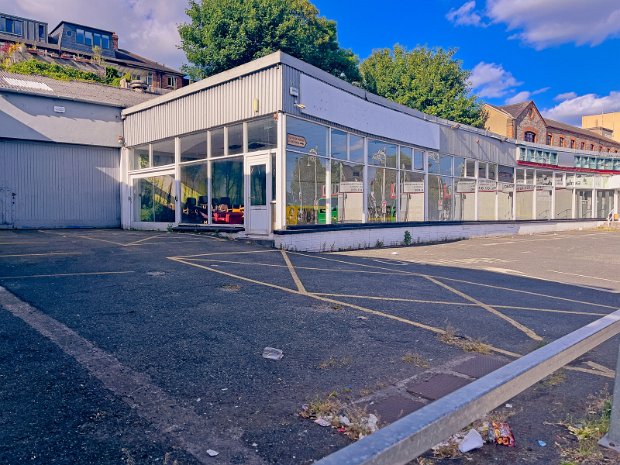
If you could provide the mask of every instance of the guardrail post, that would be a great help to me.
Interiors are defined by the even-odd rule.
[[[602,446],[620,452],[620,348],[619,350],[613,394],[611,416],[610,420],[609,431],[598,443]]]

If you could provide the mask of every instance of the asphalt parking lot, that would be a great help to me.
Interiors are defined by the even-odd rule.
[[[381,405],[380,421],[387,422],[394,413],[389,403],[399,398],[411,411],[433,400],[451,383],[466,383],[483,374],[465,368],[507,362],[620,308],[619,248],[620,232],[588,231],[510,238],[477,239],[449,244],[331,254],[288,253],[204,235],[108,230],[72,230],[68,231],[0,231],[0,287],[0,334],[0,463],[192,464],[196,463],[307,464],[348,444],[350,439],[329,428],[323,428],[298,416],[303,404],[332,394],[349,403]],[[514,428],[521,448],[493,453],[508,463],[555,463],[557,449],[529,447],[545,433],[550,446],[559,427],[541,426],[580,412],[587,395],[611,385],[619,341],[613,339],[573,363],[564,382],[532,389],[515,399]],[[483,343],[491,350],[486,356],[466,351],[441,339],[447,333]],[[277,361],[262,358],[266,346],[282,349],[284,357]]]

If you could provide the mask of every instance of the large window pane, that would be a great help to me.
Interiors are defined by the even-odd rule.
[[[306,224],[326,224],[325,199],[322,197],[325,191],[325,183],[327,160],[313,155],[305,155],[288,152],[286,160],[286,221],[287,225]]]
[[[466,177],[465,163],[465,159],[460,157],[454,157],[454,176],[457,177]]]
[[[498,168],[498,181],[506,183],[514,183],[514,168],[509,166],[499,165]]]
[[[385,142],[371,139],[368,139],[368,164],[383,167],[397,168],[397,146],[393,144],[389,144]]]
[[[205,132],[185,136],[180,138],[181,148],[181,162],[186,162],[207,158],[207,133]]]
[[[368,222],[396,222],[397,192],[397,179],[398,171],[386,168],[368,167],[368,183],[369,187],[368,198]]]
[[[266,150],[278,147],[277,146],[277,121],[271,118],[258,119],[260,120],[251,121],[247,123],[248,137],[248,151]]]
[[[227,155],[233,155],[241,154],[244,152],[243,139],[243,124],[237,124],[227,128],[228,134],[228,150]]]
[[[331,164],[332,204],[332,223],[361,223],[363,220],[363,203],[364,187],[363,178],[364,166],[360,164],[351,164],[333,160]]]
[[[498,182],[498,220],[513,220],[513,203],[514,189],[515,185],[511,182]]]
[[[444,155],[440,156],[440,173],[445,176],[450,176],[453,174],[452,165],[453,157],[449,156],[445,156]]]
[[[401,171],[401,186],[400,209],[400,220],[405,222],[410,221],[424,221],[424,174],[415,172]]]
[[[173,223],[175,219],[174,175],[165,175],[134,180],[134,221],[143,222],[158,222]]]
[[[147,144],[145,145],[134,147],[131,153],[130,169],[135,170],[143,169],[150,167],[149,154],[149,145]]]
[[[160,166],[174,164],[175,158],[175,142],[173,138],[152,144],[153,156],[153,166]]]
[[[331,129],[331,154],[332,158],[344,160],[348,160],[347,147],[347,133],[336,129]]]
[[[327,156],[328,127],[290,117],[287,117],[287,149],[322,156]]]
[[[577,200],[576,198],[577,206],[577,218],[592,218],[592,191],[588,190],[577,190],[576,192]]]
[[[456,178],[455,181],[454,210],[454,220],[471,221],[475,220],[475,207],[476,203],[475,201],[476,179]]]
[[[452,219],[452,200],[453,192],[452,179],[448,177],[429,175],[428,178],[428,219],[431,221],[447,221]]]
[[[424,152],[421,150],[416,150],[418,149],[414,150],[414,164],[413,169],[415,170],[424,171]]]
[[[222,224],[244,224],[244,186],[243,159],[240,157],[231,159],[212,161],[212,206],[213,210],[212,217],[213,223]]]
[[[400,146],[400,168],[404,170],[413,170],[413,149],[408,147],[404,147]]]
[[[365,156],[364,139],[363,137],[351,134],[350,133],[349,140],[349,157],[350,161],[358,163],[364,163]]]
[[[211,157],[220,157],[224,156],[225,152],[224,139],[224,128],[219,128],[210,131],[211,136],[210,140],[211,146]]]
[[[429,152],[428,154],[427,152],[428,168],[428,173],[431,174],[441,174],[440,159],[439,154],[434,152]]]
[[[596,218],[607,218],[614,205],[614,196],[612,190],[597,190],[597,205]]]
[[[496,181],[492,180],[478,179],[478,219],[481,221],[492,221],[496,219],[495,208],[498,185]]]
[[[182,222],[187,223],[208,223],[208,165],[204,163],[193,165],[181,166],[181,191],[182,215]]]

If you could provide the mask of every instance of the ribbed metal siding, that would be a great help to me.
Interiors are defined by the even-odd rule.
[[[508,142],[503,142],[495,138],[468,131],[462,128],[454,129],[444,126],[440,126],[440,152],[443,153],[472,158],[511,166],[515,166],[516,147],[514,143]]]
[[[127,116],[125,122],[125,138],[127,146],[133,146],[162,139],[226,124],[280,111],[282,101],[281,68],[277,66],[260,71],[211,88],[200,91]],[[259,112],[255,114],[253,107],[253,99],[259,99]]]
[[[0,141],[0,187],[5,187],[16,193],[14,215],[14,226],[18,228],[43,227],[47,228],[74,227],[120,227],[120,150],[117,149],[23,141]]]

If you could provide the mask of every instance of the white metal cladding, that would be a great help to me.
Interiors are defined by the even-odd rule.
[[[120,149],[25,141],[0,140],[0,188],[5,188],[16,194],[13,214],[14,228],[103,227],[120,227]]]
[[[486,135],[479,133],[474,129],[454,128],[448,126],[440,125],[440,152],[457,156],[466,157],[511,166],[515,166],[516,148],[514,141],[507,141],[505,142],[498,138]]]
[[[274,66],[203,90],[127,115],[125,121],[125,137],[127,146],[133,146],[247,119],[274,113],[281,109],[282,93],[281,66]],[[257,98],[259,103],[258,113],[254,111],[253,102]]]

